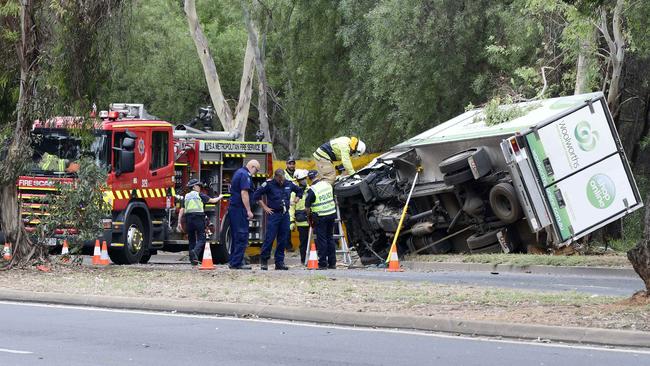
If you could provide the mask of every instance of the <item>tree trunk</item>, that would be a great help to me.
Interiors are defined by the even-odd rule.
[[[245,54],[241,81],[240,82],[240,93],[237,108],[236,106],[235,116],[234,129],[240,133],[240,140],[244,140],[245,136],[252,93],[252,89],[254,70],[254,50],[250,38],[247,42],[246,52]]]
[[[627,256],[636,272],[644,282],[646,289],[645,295],[650,297],[650,195],[649,193],[646,199],[644,226],[644,237],[636,246],[627,252]]]
[[[16,49],[20,67],[20,79],[19,96],[16,109],[16,122],[4,161],[0,162],[0,226],[5,234],[7,241],[13,244],[13,257],[7,268],[30,260],[37,248],[25,233],[20,217],[20,211],[18,202],[16,182],[19,176],[25,157],[23,146],[29,145],[28,131],[30,131],[32,116],[32,100],[36,93],[36,82],[39,63],[39,53],[36,30],[34,4],[32,0],[23,0],[20,5],[20,40],[17,45]]]
[[[576,71],[576,82],[574,92],[575,95],[582,94],[588,92],[589,59],[592,52],[593,45],[595,41],[595,30],[580,41],[580,49],[577,62]]]
[[[607,12],[603,7],[601,10],[601,19],[600,30],[606,41],[609,49],[612,72],[607,98],[608,105],[616,122],[618,119],[620,101],[620,87],[622,70],[625,58],[625,39],[623,34],[622,13],[624,0],[617,0],[612,17],[612,28],[613,38],[609,32],[609,28],[607,20]]]
[[[232,112],[226,101],[221,88],[217,71],[213,58],[209,50],[209,43],[199,23],[196,11],[195,0],[185,0],[184,4],[184,8],[187,18],[190,32],[195,44],[199,58],[201,62],[211,98],[216,112],[222,126],[225,131],[232,131],[234,126]]]
[[[263,55],[260,48],[258,33],[254,26],[246,4],[244,0],[242,0],[241,3],[247,30],[248,32],[248,38],[252,45],[254,50],[255,62],[259,82],[258,93],[258,109],[260,125],[260,129],[264,134],[264,141],[271,141],[271,137],[267,109],[268,101],[267,97],[268,89],[268,84],[266,76]]]

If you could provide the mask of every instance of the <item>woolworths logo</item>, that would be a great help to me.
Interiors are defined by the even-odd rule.
[[[586,189],[589,202],[595,207],[600,209],[604,209],[608,207],[613,203],[616,193],[615,185],[611,178],[604,174],[597,174],[589,179]]]
[[[577,141],[580,149],[586,152],[591,151],[595,148],[598,140],[599,136],[597,131],[593,131],[589,122],[585,121],[580,121],[576,126],[574,130],[574,134]]]

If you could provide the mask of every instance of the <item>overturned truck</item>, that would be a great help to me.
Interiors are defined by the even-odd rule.
[[[402,253],[440,254],[449,252],[476,253],[547,251],[557,250],[572,245],[578,239],[643,206],[639,193],[602,92],[500,106],[501,116],[518,116],[496,123],[481,109],[471,110],[399,144],[367,165],[355,175],[338,182],[335,191],[348,236],[364,264],[375,263],[384,259],[398,227],[402,210],[418,169],[419,174],[398,239],[398,250]]]

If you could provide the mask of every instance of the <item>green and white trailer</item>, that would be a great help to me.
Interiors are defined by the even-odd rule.
[[[412,184],[416,169],[421,169],[399,242],[402,252],[443,253],[450,251],[480,253],[503,251],[527,251],[533,246],[543,250],[553,250],[572,244],[578,239],[642,206],[642,202],[624,151],[602,93],[591,93],[502,106],[489,116],[484,109],[471,110],[399,144],[361,170],[357,176],[347,178],[336,185],[336,192],[351,243],[355,245],[365,262],[372,262],[385,255],[389,239],[396,232],[400,209],[404,205],[406,189]],[[500,123],[486,123],[501,118]]]

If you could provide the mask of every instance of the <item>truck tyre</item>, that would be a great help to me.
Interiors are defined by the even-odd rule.
[[[495,243],[497,244],[492,244],[485,247],[476,249],[472,249],[471,252],[473,254],[482,254],[497,253],[501,253],[504,251],[499,243]]]
[[[350,177],[340,182],[335,185],[335,192],[337,197],[351,197],[356,196],[361,194],[361,185],[365,177],[357,178]]]
[[[470,169],[466,169],[461,171],[452,173],[448,173],[443,176],[443,179],[446,184],[451,186],[461,184],[475,179]]]
[[[474,252],[474,250],[480,249],[498,242],[497,233],[500,229],[496,230],[492,230],[482,234],[475,233],[468,238],[467,239],[467,244],[471,252]]]
[[[224,218],[224,223],[223,228],[220,233],[219,244],[217,245],[212,245],[210,247],[214,262],[218,264],[226,264],[229,260],[229,252],[231,247],[232,241],[230,226],[230,221],[227,214]]]
[[[149,251],[146,253],[144,253],[140,259],[139,263],[144,264],[148,263],[152,256],[150,252]]]
[[[514,188],[510,183],[499,183],[490,190],[489,199],[490,205],[495,215],[502,221],[507,224],[513,223],[520,219],[522,215],[522,209],[518,200],[518,198]]]
[[[113,263],[121,265],[128,264],[135,264],[140,262],[145,252],[148,253],[150,245],[150,240],[149,236],[144,229],[144,225],[138,216],[134,215],[129,215],[124,224],[124,232],[122,236],[121,242],[124,246],[114,246],[112,245],[108,247],[108,254]]]
[[[469,168],[468,158],[474,154],[477,150],[476,148],[472,148],[455,154],[448,157],[439,163],[439,168],[441,173],[445,174],[450,173]]]

